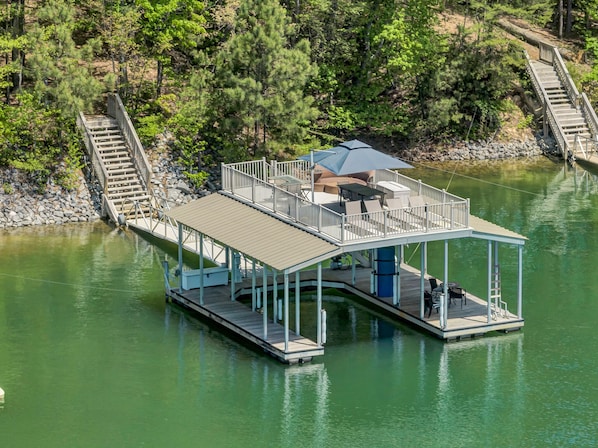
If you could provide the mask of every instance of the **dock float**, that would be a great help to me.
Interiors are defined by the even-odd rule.
[[[210,322],[214,323],[244,342],[262,351],[284,363],[291,364],[310,362],[313,357],[324,355],[324,347],[303,336],[290,332],[286,350],[285,341],[284,326],[269,319],[264,327],[264,314],[253,311],[245,304],[230,300],[228,287],[211,287],[205,297],[204,304],[200,306],[199,299],[199,290],[188,290],[181,293],[176,289],[172,289],[166,294],[169,301],[196,313]]]

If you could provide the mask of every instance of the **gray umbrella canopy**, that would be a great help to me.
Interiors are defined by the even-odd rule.
[[[328,170],[339,176],[357,173],[379,169],[390,169],[413,168],[411,165],[397,158],[388,155],[376,150],[369,145],[358,140],[350,140],[328,150],[313,153],[313,161]],[[311,155],[307,155],[300,158],[304,160],[310,160]]]

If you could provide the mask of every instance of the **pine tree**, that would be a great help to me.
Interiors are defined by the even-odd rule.
[[[309,59],[310,46],[305,39],[292,46],[288,43],[287,34],[289,22],[285,11],[276,0],[243,0],[238,8],[234,32],[217,56],[216,65],[219,69],[217,90],[220,94],[220,103],[222,120],[219,124],[223,132],[236,136],[238,142],[231,142],[251,149],[254,154],[269,155],[270,149],[302,142],[309,122],[315,118],[316,110],[312,107],[313,99],[304,94],[304,88],[315,70]]]
[[[31,41],[31,52],[27,65],[28,73],[33,79],[35,83],[35,90],[43,99],[47,105],[59,110],[66,117],[75,117],[77,113],[84,111],[90,111],[94,102],[98,99],[101,92],[101,83],[92,76],[92,62],[95,48],[98,41],[91,39],[81,47],[77,47],[73,39],[73,31],[75,26],[74,13],[74,5],[72,0],[53,0],[44,2],[37,11],[37,17],[38,21],[29,34]]]
[[[200,37],[205,31],[203,25],[205,20],[202,14],[204,6],[203,2],[196,0],[136,0],[136,4],[140,7],[142,14],[142,28],[141,33],[144,39],[144,45],[150,56],[157,62],[156,87],[156,98],[160,96],[164,77],[165,69],[169,64],[172,55],[177,52],[182,53],[193,50],[197,47]]]
[[[17,0],[15,1],[8,1],[0,11],[0,88],[6,92],[6,103],[10,102],[12,92],[20,88],[22,79],[22,71],[24,59],[24,49],[27,43],[27,38],[24,34],[24,11],[25,9],[24,0]]]

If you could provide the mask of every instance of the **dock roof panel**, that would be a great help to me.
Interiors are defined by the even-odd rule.
[[[469,215],[469,224],[473,231],[472,236],[477,238],[488,239],[509,243],[523,245],[527,239],[526,237],[488,221],[473,215]]]
[[[170,217],[187,226],[227,246],[279,271],[291,270],[295,267],[318,262],[332,257],[343,252],[340,248],[316,236],[284,222],[254,208],[222,194],[212,194],[178,207],[166,213]]]

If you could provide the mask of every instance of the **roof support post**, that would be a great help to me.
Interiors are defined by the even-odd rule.
[[[296,271],[295,276],[295,332],[298,336],[300,333],[300,296],[301,292],[300,281],[300,271]]]
[[[252,311],[256,311],[256,304],[257,300],[256,293],[256,264],[255,260],[252,260]]]
[[[517,314],[519,319],[522,319],[522,296],[523,274],[523,246],[518,244],[518,278],[517,301]]]
[[[286,353],[288,351],[289,337],[289,275],[285,271],[284,276],[284,305],[283,309],[284,317],[284,340],[285,338],[284,349]]]
[[[488,250],[487,283],[487,323],[491,323],[491,295],[492,273],[492,241],[488,240]]]
[[[317,305],[316,309],[317,315],[317,343],[318,347],[322,347],[322,316],[321,312],[322,304],[322,262],[320,261],[317,265]]]
[[[444,273],[443,271],[444,281],[443,293],[444,301],[444,318],[442,323],[441,321],[441,326],[444,330],[447,326],[448,306],[449,302],[448,293],[448,285],[449,281],[448,276],[448,262],[449,240],[445,238],[444,243]]]
[[[263,314],[263,339],[267,341],[268,334],[267,309],[268,311],[267,302],[267,266],[263,264],[263,282],[262,286],[263,292],[262,306]]]
[[[178,226],[178,261],[179,283],[179,292],[182,292],[182,279],[183,257],[183,226],[179,221]]]
[[[204,236],[200,232],[199,246],[200,244],[199,253],[199,258],[200,280],[199,278],[200,286],[200,292],[199,297],[200,305],[204,306]]]
[[[272,273],[273,281],[273,322],[277,323],[276,322],[281,319],[281,316],[279,316],[278,309],[278,292],[277,275],[278,275],[277,271],[273,269]]]
[[[227,258],[229,262],[227,263],[229,268],[230,276],[230,297],[231,301],[235,301],[235,288],[234,267],[234,263],[233,259],[234,259],[233,249],[229,247],[227,250]]]
[[[395,305],[399,306],[401,303],[401,246],[395,246],[395,294],[397,303]]]
[[[425,290],[425,277],[427,274],[427,242],[425,241],[420,244],[420,319],[423,319],[425,314],[424,292]]]
[[[375,280],[375,268],[374,249],[369,249],[368,252],[370,263],[370,294],[376,295]]]

